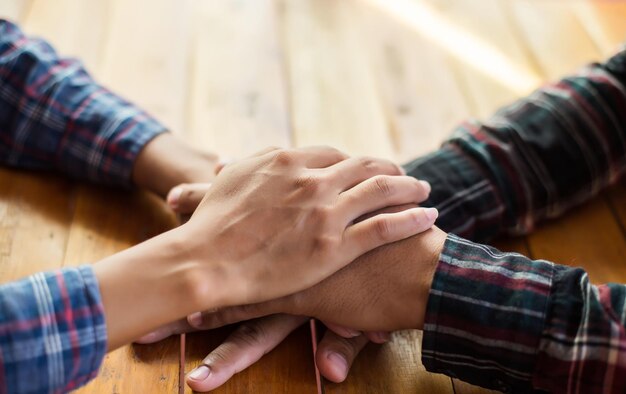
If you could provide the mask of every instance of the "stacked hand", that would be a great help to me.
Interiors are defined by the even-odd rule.
[[[195,313],[182,320],[171,323],[142,338],[139,342],[148,343],[156,341],[175,333],[211,328],[235,322],[260,317],[246,322],[204,360],[204,365],[193,371],[188,377],[188,383],[195,390],[204,391],[216,388],[229,379],[233,374],[246,368],[276,346],[292,331],[308,319],[301,316],[312,316],[323,320],[332,331],[328,331],[319,345],[315,360],[322,374],[332,381],[342,381],[346,377],[350,364],[369,339],[380,344],[389,338],[387,331],[405,328],[418,328],[422,325],[426,300],[439,253],[446,235],[436,228],[406,241],[401,245],[392,244],[369,253],[320,283],[301,292],[267,302],[222,309],[215,313]],[[210,188],[211,184],[186,184],[172,189],[167,200],[174,210],[184,215],[193,212]],[[419,181],[423,193],[411,203],[418,204],[428,197],[429,185]],[[405,205],[379,212],[400,212],[415,210],[414,205]],[[385,206],[396,206],[408,202],[397,199],[388,199]],[[384,205],[370,206],[369,212],[385,207]],[[367,215],[364,223],[379,216]],[[413,256],[406,256],[406,250],[416,251]],[[396,168],[396,175],[401,171],[387,162],[389,169]],[[349,159],[356,162],[363,163],[363,159]]]

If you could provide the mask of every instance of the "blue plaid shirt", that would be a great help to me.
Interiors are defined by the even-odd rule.
[[[53,49],[44,41],[27,37],[12,23],[0,19],[0,162],[8,166],[61,172],[73,178],[126,187],[130,186],[132,166],[141,148],[156,135],[164,131],[164,127],[143,111],[96,83],[77,60],[59,58]],[[107,349],[107,335],[98,285],[90,266],[37,274],[19,281],[0,286],[0,393],[53,393],[66,392],[84,384],[96,375]]]

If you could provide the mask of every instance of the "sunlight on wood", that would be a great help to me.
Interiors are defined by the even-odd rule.
[[[471,32],[460,28],[446,19],[426,3],[407,0],[396,0],[392,2],[383,0],[362,0],[394,16],[400,21],[408,25],[417,32],[433,42],[481,73],[493,79],[517,93],[522,94],[535,87],[541,82],[540,77],[531,71],[521,67],[512,61],[499,50],[486,42],[478,39]]]

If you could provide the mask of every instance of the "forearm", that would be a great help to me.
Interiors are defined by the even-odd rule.
[[[208,183],[215,177],[215,166],[217,162],[217,155],[200,151],[192,148],[181,139],[170,133],[163,133],[152,140],[140,151],[133,165],[132,177],[133,183],[137,186],[154,192],[163,197],[174,187],[184,183]]]
[[[539,220],[556,216],[595,195],[604,188],[622,177],[626,168],[626,49],[604,64],[591,65],[577,74],[541,88],[530,96],[502,109],[486,123],[468,122],[458,127],[453,136],[436,152],[406,165],[409,174],[430,182],[433,189],[428,203],[440,209],[438,224],[443,229],[473,240],[484,241],[502,233],[519,234],[529,232]]]
[[[184,233],[179,228],[165,233],[136,246],[104,259],[93,266],[94,273],[98,281],[106,320],[108,338],[108,349],[112,350],[134,340],[161,325],[180,318],[200,309],[218,307],[223,298],[221,296],[228,287],[217,271],[212,275],[206,271],[210,270],[210,262],[199,262],[187,249]],[[202,292],[202,296],[198,295],[201,288],[211,290]]]
[[[450,375],[475,384],[507,392],[528,392],[535,389],[563,392],[596,392],[610,387],[609,392],[621,392],[626,386],[626,375],[615,372],[609,380],[605,379],[605,370],[623,371],[626,366],[626,332],[622,315],[626,299],[626,287],[619,285],[592,287],[584,270],[562,266],[539,260],[534,261],[518,254],[506,253],[453,236],[449,236],[439,260],[427,303],[424,330],[422,358],[427,370]]]

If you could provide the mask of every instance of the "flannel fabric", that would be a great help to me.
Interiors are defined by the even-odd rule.
[[[74,178],[126,187],[130,186],[133,163],[142,147],[165,128],[143,111],[94,82],[78,61],[60,58],[45,41],[25,37],[14,24],[0,19],[0,163],[21,168],[59,171]],[[61,393],[77,388],[95,376],[105,354],[107,340],[104,316],[97,282],[90,267],[84,266],[35,275],[0,287],[0,393]]]
[[[422,359],[427,369],[500,391],[525,393],[534,390],[571,393],[593,393],[626,392],[626,286],[617,284],[593,286],[582,269],[562,266],[544,261],[533,261],[519,254],[507,253],[473,242],[485,241],[499,234],[523,234],[529,232],[538,221],[556,216],[599,193],[603,189],[622,178],[626,169],[626,48],[603,64],[592,64],[572,76],[541,88],[528,97],[502,109],[486,123],[470,122],[461,125],[439,151],[406,165],[408,174],[430,181],[433,188],[429,203],[440,209],[439,226],[451,233],[441,255],[430,293],[425,320]]]

